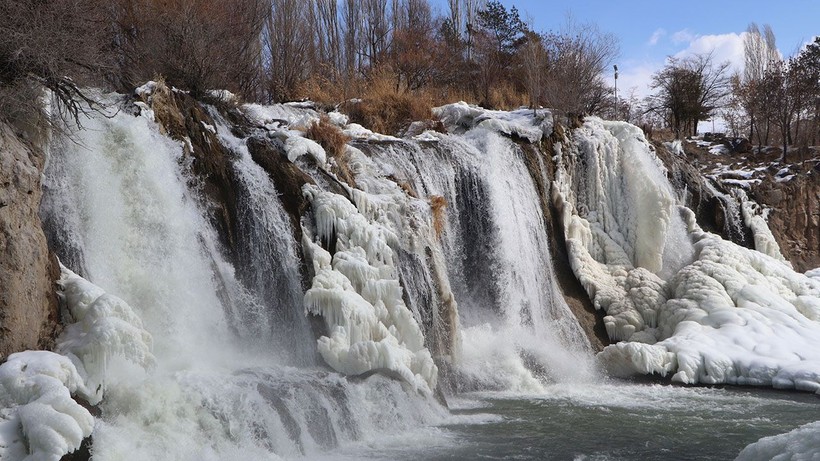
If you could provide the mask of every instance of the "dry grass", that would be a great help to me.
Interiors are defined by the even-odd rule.
[[[347,143],[351,138],[345,134],[342,130],[331,122],[328,116],[323,114],[318,121],[312,123],[305,131],[306,136],[320,144],[328,155],[330,157],[334,159],[332,171],[342,180],[352,187],[356,187],[355,178],[349,167],[346,147]]]
[[[156,87],[150,96],[150,105],[161,131],[175,139],[183,139],[187,134],[184,118],[175,101],[171,90],[166,83],[164,78],[160,76],[155,76]]]
[[[434,230],[437,238],[440,238],[446,223],[446,211],[447,201],[443,196],[433,195],[429,198],[432,211],[433,223]]]
[[[318,121],[312,123],[306,130],[306,136],[311,139],[319,143],[325,150],[328,155],[338,159],[344,154],[346,144],[351,138],[345,134],[342,130],[331,122],[328,116],[323,114]]]
[[[388,69],[381,69],[370,76],[360,94],[366,96],[357,102],[346,103],[344,108],[352,121],[360,124],[374,131],[387,134],[400,134],[411,122],[419,120],[427,120],[432,118],[431,108],[433,104],[433,100],[430,94],[424,90],[412,91],[407,91],[397,84],[398,80],[395,74]]]
[[[528,106],[529,102],[528,95],[524,92],[517,91],[512,85],[504,83],[490,88],[489,96],[489,100],[482,103],[489,109],[508,110],[517,109],[523,106]]]

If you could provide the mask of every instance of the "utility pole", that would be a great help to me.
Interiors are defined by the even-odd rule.
[[[618,73],[618,69],[617,65],[614,65],[614,78],[615,86],[614,84],[615,96],[615,115],[616,121],[618,118],[618,102],[617,85]]]

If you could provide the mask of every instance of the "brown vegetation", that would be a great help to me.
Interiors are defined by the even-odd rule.
[[[430,0],[143,0],[115,0],[106,6],[94,0],[7,0],[0,5],[0,105],[10,98],[3,92],[22,81],[37,88],[16,99],[37,106],[36,90],[44,85],[62,99],[73,116],[80,112],[75,100],[84,100],[78,84],[128,91],[147,80],[162,76],[170,87],[181,89],[202,100],[215,89],[226,89],[249,101],[266,103],[307,98],[331,105],[344,104],[352,119],[376,131],[397,133],[414,120],[429,119],[431,106],[462,100],[498,110],[560,102],[574,112],[593,113],[605,110],[611,99],[601,76],[617,49],[615,42],[592,27],[540,34],[522,22],[516,7],[506,8],[500,1],[472,0],[448,0],[448,13],[436,16]],[[566,68],[569,61],[583,66],[584,77],[559,80],[558,70]],[[19,86],[12,93],[25,94]]]
[[[371,82],[365,97],[354,102],[348,102],[342,107],[350,117],[351,121],[358,123],[374,131],[382,133],[396,134],[405,129],[412,121],[421,120],[427,120],[432,117],[431,108],[433,104],[430,96],[421,91],[413,92],[397,90],[384,75],[380,75]]]
[[[446,224],[446,211],[447,201],[443,196],[433,195],[429,198],[433,219],[433,227],[437,238],[440,238]]]
[[[330,157],[338,158],[344,154],[346,145],[350,138],[338,127],[332,123],[327,115],[322,115],[319,120],[312,123],[306,131],[306,136],[320,144]]]

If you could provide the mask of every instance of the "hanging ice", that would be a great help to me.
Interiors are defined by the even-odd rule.
[[[436,387],[437,370],[430,353],[424,346],[424,338],[416,321],[402,299],[402,289],[398,280],[391,243],[399,241],[394,232],[378,224],[370,222],[349,202],[339,195],[325,192],[314,186],[306,185],[303,192],[311,200],[317,231],[316,240],[337,247],[333,256],[319,244],[310,240],[306,230],[303,244],[306,254],[312,262],[315,274],[311,287],[305,295],[305,307],[308,312],[322,316],[328,331],[318,342],[319,351],[327,363],[339,372],[355,375],[390,370],[422,392],[429,393]]]

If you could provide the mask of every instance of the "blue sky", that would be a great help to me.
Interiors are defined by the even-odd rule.
[[[621,53],[617,61],[620,72],[618,83],[619,94],[625,94],[634,86],[640,96],[647,94],[652,73],[662,66],[667,56],[715,50],[714,56],[718,61],[730,60],[736,70],[742,69],[742,34],[751,22],[771,25],[781,54],[789,57],[803,44],[820,34],[820,0],[685,0],[681,1],[651,0],[571,0],[565,1],[501,0],[506,7],[517,6],[523,19],[530,18],[538,31],[559,30],[569,13],[579,23],[593,22],[603,31],[615,34],[620,40]]]

